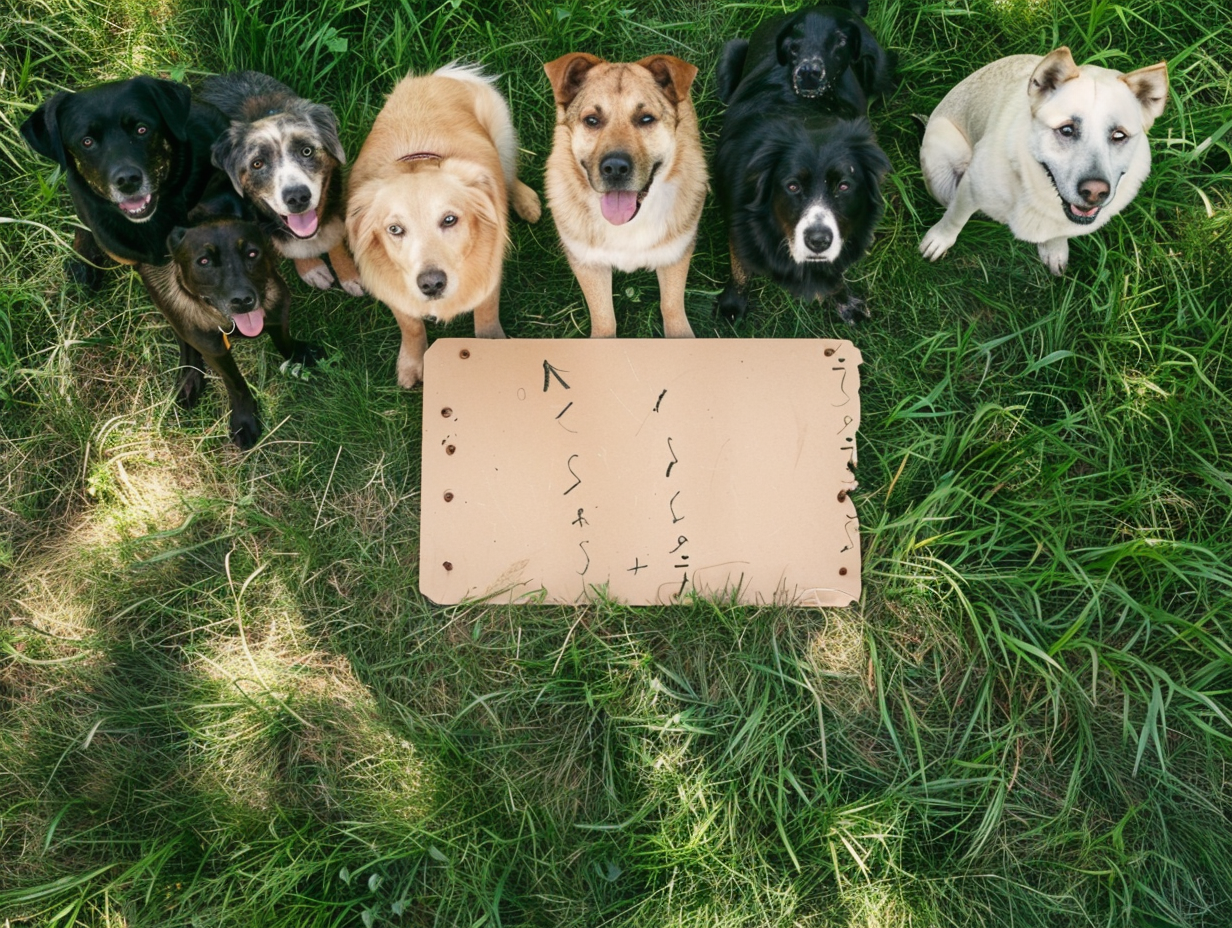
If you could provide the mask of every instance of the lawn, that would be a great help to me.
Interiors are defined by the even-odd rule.
[[[190,414],[171,402],[177,348],[134,273],[115,268],[98,294],[80,291],[63,272],[74,216],[63,180],[14,130],[54,90],[150,72],[190,81],[238,66],[263,70],[335,108],[352,155],[397,78],[462,58],[498,71],[522,139],[524,178],[540,192],[554,114],[542,63],[574,49],[623,60],[670,52],[701,67],[693,91],[710,153],[722,118],[713,72],[720,46],[782,8],[761,2],[261,0],[10,0],[0,18],[0,798],[0,918],[5,926],[635,926],[923,928],[946,926],[1224,928],[1232,923],[1232,202],[1232,11],[1223,0],[872,0],[871,26],[899,58],[899,90],[871,114],[894,169],[875,247],[853,276],[873,315],[853,331],[833,314],[758,285],[751,319],[734,328],[711,313],[727,269],[726,234],[711,196],[689,279],[687,306],[698,337],[851,337],[864,354],[859,473],[865,595],[851,609],[809,610],[694,600],[672,608],[431,605],[418,592],[421,393],[394,385],[398,327],[377,302],[308,289],[288,267],[296,333],[328,346],[329,362],[305,381],[286,376],[266,339],[236,349],[262,405],[267,436],[247,455],[228,443],[225,398],[216,379]],[[918,240],[941,213],[920,180],[917,123],[970,70],[1006,53],[1043,53],[1063,43],[1085,61],[1129,70],[1167,59],[1172,83],[1166,112],[1152,129],[1153,171],[1135,202],[1100,232],[1073,240],[1069,273],[1057,279],[1002,226],[977,217],[936,266],[918,256]],[[513,223],[502,316],[511,337],[584,338],[588,314],[547,215],[538,226]],[[654,276],[616,276],[620,334],[661,338]],[[433,334],[470,335],[468,318]]]

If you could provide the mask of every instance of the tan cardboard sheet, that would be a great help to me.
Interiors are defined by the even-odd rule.
[[[600,593],[631,604],[666,604],[694,591],[710,598],[820,606],[847,605],[861,595],[860,544],[853,500],[860,354],[849,341],[742,339],[485,340],[438,339],[425,355],[420,589],[439,605],[475,600],[581,603]]]

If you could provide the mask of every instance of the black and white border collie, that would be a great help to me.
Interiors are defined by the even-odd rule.
[[[885,205],[880,187],[891,166],[864,114],[865,98],[857,99],[854,118],[851,96],[807,96],[790,90],[795,79],[791,55],[781,62],[774,43],[759,38],[765,30],[776,36],[783,26],[775,21],[759,29],[748,49],[763,49],[763,60],[725,53],[719,65],[719,86],[728,93],[728,106],[715,157],[715,187],[729,231],[732,276],[718,299],[718,309],[725,318],[739,320],[748,313],[748,284],[753,276],[767,276],[801,300],[830,300],[841,317],[850,324],[868,314],[862,299],[848,292],[843,273],[866,253]],[[878,68],[878,88],[889,86],[889,74]]]

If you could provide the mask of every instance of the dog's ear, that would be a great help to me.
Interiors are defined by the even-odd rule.
[[[152,78],[145,75],[135,78],[145,90],[157,108],[164,123],[175,138],[182,142],[187,140],[189,116],[191,103],[191,93],[187,85],[171,81]]]
[[[1028,95],[1034,107],[1050,96],[1064,83],[1081,76],[1068,47],[1063,46],[1047,54],[1040,62],[1032,74],[1028,84]]]
[[[544,69],[552,86],[556,103],[562,106],[568,106],[580,90],[589,71],[595,66],[603,63],[602,59],[586,53],[570,53],[544,64]]]
[[[850,25],[849,40],[853,54],[852,70],[865,93],[871,96],[876,95],[887,96],[894,90],[893,69],[893,62],[890,55],[882,48],[869,27],[862,19],[853,18]]]
[[[240,123],[232,123],[229,127],[214,143],[211,148],[211,161],[214,166],[224,171],[230,179],[237,194],[243,194],[240,172],[242,167],[241,162],[245,155],[242,143],[245,127]]]
[[[20,132],[32,149],[39,154],[55,162],[62,168],[68,169],[67,154],[62,142],[58,120],[60,107],[72,94],[63,91],[55,94],[41,105],[21,125]]]
[[[166,248],[168,254],[174,254],[179,245],[181,244],[188,230],[184,227],[176,226],[170,232],[166,240]]]
[[[324,104],[314,103],[309,105],[306,115],[316,129],[327,152],[340,164],[346,164],[346,157],[339,138],[337,119],[332,110]]]
[[[717,93],[721,102],[727,104],[741,81],[749,47],[748,39],[733,39],[724,44],[716,72],[717,84]]]
[[[699,70],[695,66],[675,57],[667,55],[657,55],[642,59],[636,63],[647,69],[670,102],[677,104],[688,98],[691,85]]]
[[[1141,104],[1143,115],[1143,129],[1148,130],[1156,119],[1161,115],[1165,107],[1168,93],[1168,84],[1167,61],[1162,61],[1157,64],[1142,68],[1119,77],[1129,88]]]

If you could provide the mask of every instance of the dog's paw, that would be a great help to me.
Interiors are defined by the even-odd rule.
[[[516,214],[529,223],[535,223],[541,218],[542,210],[540,198],[534,190],[520,181],[516,181],[513,193],[513,203]]]
[[[316,259],[310,261],[296,262],[299,275],[304,282],[319,289],[327,290],[331,288],[335,277],[323,260]]]
[[[1063,276],[1068,267],[1069,249],[1068,240],[1064,238],[1059,238],[1040,243],[1037,245],[1040,258],[1054,276]]]
[[[716,300],[716,310],[721,317],[731,322],[739,322],[747,316],[749,308],[749,302],[746,296],[740,293],[733,282],[729,282]]]
[[[423,358],[414,359],[401,352],[397,363],[396,371],[397,381],[400,386],[406,389],[411,389],[423,380]]]
[[[100,289],[104,281],[104,273],[101,268],[77,259],[70,259],[65,262],[68,275],[78,285],[92,292]]]
[[[359,279],[357,278],[339,278],[339,283],[342,289],[350,295],[357,297],[361,297],[365,295],[365,291]]]
[[[187,370],[181,379],[176,396],[176,403],[186,410],[192,409],[201,397],[205,384],[204,372],[196,368]]]
[[[863,299],[849,294],[846,299],[835,303],[838,314],[843,321],[853,326],[860,320],[868,320],[871,315]]]
[[[475,334],[476,338],[495,339],[504,339],[506,336],[498,320],[494,325],[481,328],[476,325]]]
[[[667,338],[695,338],[694,333],[687,319],[680,322],[670,322],[666,319],[664,321],[664,336]]]
[[[293,365],[298,364],[308,367],[313,366],[325,356],[324,350],[314,344],[306,342],[296,342],[288,359],[289,363]]]
[[[919,247],[920,253],[927,259],[933,263],[946,254],[957,238],[957,233],[952,234],[941,230],[941,222],[931,228],[923,238]]]
[[[233,410],[230,419],[230,432],[232,440],[241,450],[249,450],[256,444],[262,433],[262,427],[255,411],[241,410]]]

